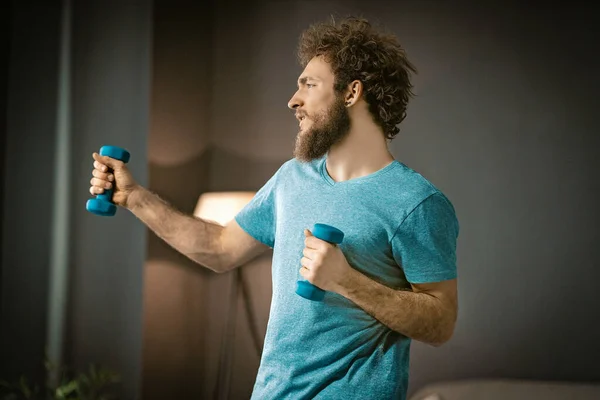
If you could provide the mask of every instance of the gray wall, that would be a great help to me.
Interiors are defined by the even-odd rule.
[[[600,327],[594,320],[600,313],[595,284],[600,277],[597,223],[600,219],[596,200],[600,183],[596,176],[600,168],[598,127],[598,58],[587,50],[598,44],[597,16],[583,8],[533,10],[514,6],[483,10],[453,10],[440,8],[402,18],[400,14],[381,13],[405,35],[408,47],[421,71],[417,84],[419,96],[411,108],[402,138],[392,146],[395,154],[436,182],[455,203],[462,229],[458,250],[459,267],[460,313],[455,338],[443,348],[433,349],[418,344],[413,348],[412,389],[432,380],[474,377],[506,377],[577,381],[600,380],[598,364]]]
[[[127,147],[132,153],[130,167],[140,182],[147,185],[147,146],[150,78],[151,4],[146,1],[116,2],[90,1],[74,1],[72,34],[71,119],[72,132],[69,189],[71,206],[69,240],[69,297],[64,362],[75,369],[86,369],[91,362],[109,367],[121,375],[123,382],[120,392],[122,398],[133,399],[140,392],[141,364],[143,263],[146,256],[146,237],[144,228],[129,214],[122,211],[112,218],[100,218],[85,211],[93,160],[90,155],[105,143]],[[22,374],[32,377],[43,373],[44,349],[48,339],[46,335],[51,223],[56,131],[60,2],[39,1],[35,2],[13,2],[13,34],[8,97],[6,160],[3,164],[2,253],[1,378],[12,380]]]
[[[93,160],[90,155],[106,143],[127,148],[131,153],[129,168],[141,184],[148,185],[147,139],[149,130],[150,91],[151,79],[152,7],[150,1],[107,2],[81,0],[74,6],[73,79],[73,197],[71,257],[71,284],[68,335],[69,358],[75,367],[84,368],[90,362],[98,362],[114,369],[122,376],[123,385],[122,398],[131,399],[138,395],[141,385],[143,262],[146,256],[146,231],[131,213],[119,210],[113,218],[98,217],[85,211],[85,204],[90,195],[88,190]]]
[[[181,2],[155,1],[154,8],[153,71],[151,101],[150,128],[148,140],[149,187],[174,206],[191,214],[201,193],[208,189],[210,150],[208,146],[212,64],[212,44],[211,7],[201,2]],[[178,253],[153,234],[149,234],[144,274],[143,399],[190,398],[201,398],[205,370],[203,361],[207,327],[207,288],[209,273]]]
[[[599,143],[595,118],[598,63],[589,51],[597,40],[590,10],[529,9],[509,3],[485,8],[462,2],[367,2],[340,2],[262,1],[245,2],[221,1],[214,8],[212,48],[203,41],[192,52],[188,40],[199,35],[205,16],[183,8],[154,16],[170,23],[163,33],[157,30],[155,92],[153,118],[163,121],[152,133],[155,143],[169,139],[171,148],[151,147],[150,159],[176,158],[175,143],[182,141],[197,151],[210,164],[183,162],[168,175],[155,174],[150,181],[166,196],[177,196],[183,209],[191,213],[199,190],[257,190],[291,154],[297,125],[286,105],[300,70],[293,56],[299,33],[311,22],[334,14],[358,13],[387,25],[401,40],[420,72],[415,79],[417,97],[411,104],[400,134],[390,145],[395,157],[421,172],[448,195],[456,207],[461,226],[458,254],[459,267],[460,313],[455,337],[440,349],[414,343],[411,358],[411,393],[428,382],[444,379],[508,377],[579,381],[600,379],[595,361],[600,353],[598,324],[583,325],[600,314],[600,303],[594,300],[598,269],[597,231],[598,209],[593,199],[599,184],[594,177],[600,163],[593,153]],[[170,325],[170,345],[182,352],[178,336],[202,335],[205,345],[203,380],[193,384],[182,377],[178,382],[188,390],[200,390],[208,399],[216,382],[218,355],[227,307],[229,275],[184,271],[187,264],[174,256],[160,267],[153,259],[146,268],[162,269],[161,281],[146,282],[146,290],[168,288],[169,296],[180,300],[168,303],[146,297],[145,319],[154,321],[186,318],[186,325]],[[239,300],[231,398],[248,398],[259,361],[251,341],[246,314]],[[270,263],[267,255],[244,268],[259,332],[264,335],[270,300]],[[193,355],[168,359],[180,369],[192,372]],[[210,95],[199,85],[207,68],[212,68]],[[196,129],[182,128],[191,118],[201,118]],[[190,277],[204,282],[190,295]],[[202,300],[205,311],[187,312]],[[190,17],[199,21],[190,37]],[[168,369],[155,357],[152,368]],[[146,343],[147,353],[167,350],[149,350],[160,342]],[[182,90],[182,70],[188,85]],[[178,39],[190,47],[174,46]]]

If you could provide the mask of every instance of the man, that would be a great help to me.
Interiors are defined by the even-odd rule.
[[[298,54],[304,70],[298,80],[298,89],[288,103],[300,123],[293,158],[281,166],[237,217],[225,227],[180,213],[136,183],[123,163],[95,154],[91,194],[98,194],[115,183],[114,201],[132,212],[168,244],[198,263],[220,273],[237,267],[269,248],[273,248],[273,296],[263,355],[253,393],[255,399],[404,399],[407,391],[410,340],[414,339],[438,347],[452,336],[457,315],[456,246],[459,225],[450,201],[423,177],[392,157],[387,144],[399,131],[397,125],[404,119],[411,92],[410,74],[416,71],[393,36],[377,33],[366,20],[351,18],[338,22],[315,24],[302,34]],[[313,236],[310,230],[316,222],[332,225],[345,233],[342,244],[332,245]],[[326,291],[323,301],[311,301],[295,294],[297,279],[305,279]]]

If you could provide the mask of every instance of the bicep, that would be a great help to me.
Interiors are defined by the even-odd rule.
[[[257,240],[240,227],[236,220],[234,219],[227,223],[221,233],[220,243],[223,267],[225,271],[235,268],[247,262],[261,254],[271,247]]]
[[[457,278],[456,257],[456,249],[458,233],[458,222],[452,206],[442,194],[433,194],[419,204],[401,223],[391,241],[392,249],[395,260],[402,269],[407,280],[412,283],[417,283],[425,289],[429,289],[428,282],[440,282],[433,287],[442,287],[445,291],[452,290],[453,283],[449,282]]]

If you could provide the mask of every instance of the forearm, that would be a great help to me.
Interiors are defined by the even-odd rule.
[[[191,215],[186,215],[168,204],[157,195],[142,187],[138,187],[131,193],[127,205],[128,209],[151,230],[173,248],[197,263],[216,272],[224,270],[222,253],[219,240],[223,227],[219,224],[197,218]]]
[[[391,329],[413,339],[436,346],[440,345],[448,340],[453,333],[455,321],[455,313],[451,310],[447,309],[439,299],[427,293],[416,293],[410,290],[396,290],[383,285],[352,269],[345,282],[339,288],[338,292],[345,297],[352,301],[372,316]]]

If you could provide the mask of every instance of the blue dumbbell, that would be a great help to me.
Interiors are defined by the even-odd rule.
[[[117,206],[112,201],[113,189],[105,189],[103,193],[98,195],[93,199],[89,199],[86,204],[86,209],[92,213],[101,216],[114,216],[117,210]],[[100,156],[105,156],[127,163],[130,158],[130,153],[126,150],[122,148],[114,146],[102,146],[99,152]]]
[[[337,228],[324,224],[318,223],[314,225],[312,233],[315,237],[333,244],[339,244],[343,242],[344,233]],[[322,301],[326,292],[307,281],[301,280],[297,282],[296,293],[301,296],[309,300],[316,301]]]

